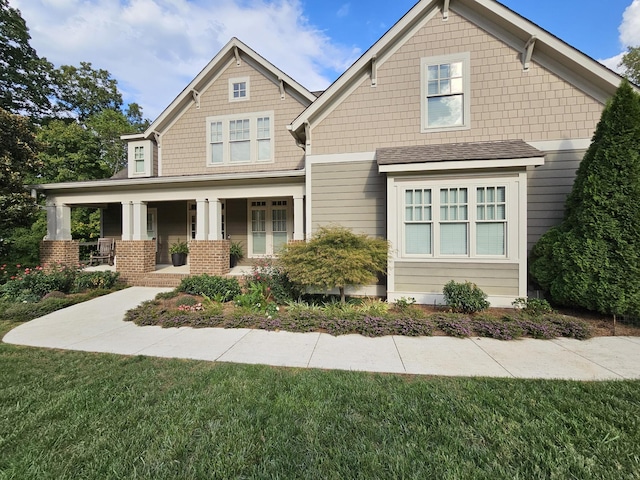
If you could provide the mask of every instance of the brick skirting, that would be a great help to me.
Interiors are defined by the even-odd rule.
[[[230,240],[191,240],[189,244],[189,259],[190,275],[196,275],[205,274],[223,276],[229,273],[230,269]]]
[[[40,264],[46,269],[50,269],[53,265],[77,266],[79,262],[79,242],[75,240],[44,240],[40,242]]]
[[[130,240],[126,241],[118,240],[116,243],[116,269],[120,274],[120,279],[127,283],[134,284],[140,279],[150,272],[155,271],[156,245],[155,240]]]

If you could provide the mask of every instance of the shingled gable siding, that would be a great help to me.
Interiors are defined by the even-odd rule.
[[[378,168],[375,161],[359,161],[357,162],[311,164],[311,206],[312,228],[314,232],[318,227],[336,224],[352,229],[355,233],[363,233],[376,237],[386,237],[385,213],[386,209],[386,184],[385,176],[378,173]]]
[[[519,293],[519,266],[515,264],[471,263],[406,262],[395,261],[395,293],[408,292],[422,292],[434,294],[441,294],[444,286],[448,281],[464,282],[469,281],[474,283],[489,295],[512,296],[517,297]]]
[[[544,165],[537,168],[528,173],[528,252],[544,232],[561,221],[563,217],[566,197],[570,193],[575,178],[575,174],[584,155],[585,150],[571,150],[562,152],[551,152],[546,154]]]
[[[279,87],[243,61],[238,67],[234,60],[209,88],[202,92],[199,109],[192,103],[187,110],[162,136],[161,151],[161,166],[162,176],[227,173],[274,170],[292,170],[303,167],[303,151],[298,147],[285,127],[301,113],[304,107],[289,94],[281,100]],[[207,167],[206,148],[207,144],[206,131],[206,118],[210,116],[220,116],[265,111],[274,111],[274,162],[268,163],[234,164],[225,166]],[[229,79],[250,76],[250,100],[239,102],[229,102]]]
[[[591,138],[603,107],[600,103],[533,62],[528,72],[522,72],[521,51],[514,50],[458,15],[451,11],[449,18],[445,23],[439,14],[433,18],[377,69],[377,87],[372,88],[370,78],[365,76],[355,91],[318,124],[312,124],[313,154],[326,154],[374,151],[377,147],[517,139],[526,141],[555,140],[570,138]],[[470,51],[471,67],[471,129],[446,132],[420,133],[420,58],[450,54]]]

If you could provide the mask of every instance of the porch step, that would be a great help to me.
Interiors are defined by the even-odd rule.
[[[161,273],[154,273],[129,283],[135,286],[156,287],[168,287],[173,288],[178,286],[183,278],[190,276],[186,273],[182,274],[178,273],[169,274]]]

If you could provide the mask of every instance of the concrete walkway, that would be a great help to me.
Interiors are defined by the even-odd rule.
[[[528,339],[505,341],[484,338],[420,337],[393,336],[369,338],[358,335],[333,336],[321,333],[270,332],[261,330],[209,328],[195,329],[189,327],[165,329],[155,326],[139,327],[122,319],[126,311],[168,289],[140,287],[133,287],[61,310],[21,325],[6,334],[4,342],[19,345],[132,355],[141,355],[280,366],[428,375],[506,377],[591,380],[640,379],[640,337],[599,337],[584,341],[568,339],[542,340]]]

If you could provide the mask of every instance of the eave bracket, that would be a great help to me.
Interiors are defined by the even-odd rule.
[[[442,13],[443,17],[443,21],[445,21],[448,19],[449,13],[449,8],[450,0],[444,0],[443,5]]]
[[[532,56],[536,40],[536,36],[534,34],[526,43],[522,54],[523,68],[524,71],[528,71],[529,69]]]
[[[376,88],[377,84],[377,57],[375,54],[372,58],[371,63],[371,86]]]
[[[196,109],[199,109],[200,107],[200,92],[194,89],[191,90],[192,97],[195,103],[196,107]]]

